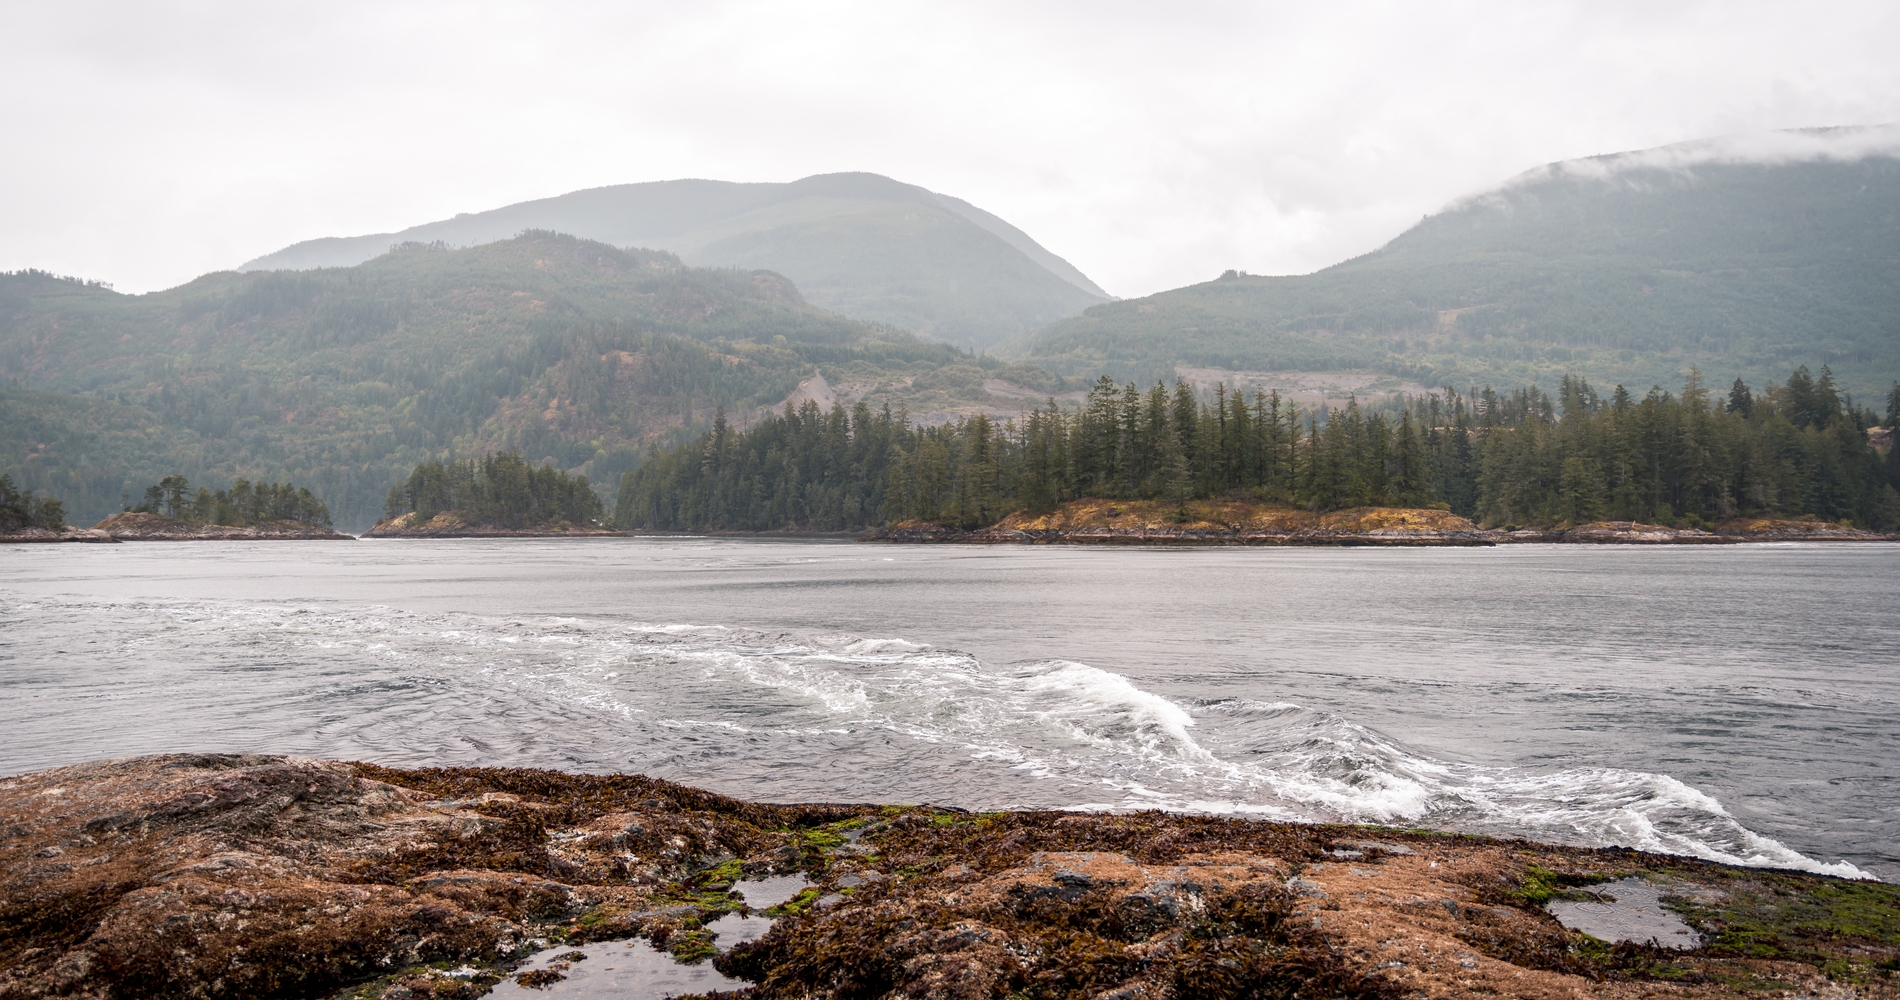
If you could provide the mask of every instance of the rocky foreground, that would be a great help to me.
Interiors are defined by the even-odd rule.
[[[864,541],[971,543],[975,544],[1473,546],[1536,542],[1586,544],[1726,544],[1769,541],[1900,541],[1900,535],[1882,534],[1822,521],[1739,518],[1715,526],[1712,530],[1623,522],[1597,522],[1554,528],[1484,528],[1446,510],[1372,507],[1320,512],[1240,501],[1195,501],[1179,506],[1162,501],[1109,501],[1084,499],[1070,502],[1047,514],[1014,513],[991,527],[964,530],[924,521],[906,521],[863,536]]]
[[[528,527],[514,528],[471,521],[459,511],[445,511],[426,519],[414,512],[381,521],[362,536],[376,538],[491,538],[514,537],[611,537],[623,534],[611,529],[565,521],[556,521]]]
[[[273,756],[169,755],[73,766],[0,781],[0,997],[473,997],[489,990],[533,950],[635,936],[690,961],[719,950],[701,925],[744,904],[727,892],[737,878],[800,871],[816,885],[785,905],[764,938],[711,959],[760,998],[987,997],[1651,997],[1900,996],[1900,887],[1726,867],[1677,858],[1388,829],[1282,824],[1160,814],[968,813],[931,807],[752,804],[648,778],[497,769],[406,770]],[[1603,880],[1641,875],[1700,932],[1695,950],[1609,943],[1563,929],[1544,904]],[[527,986],[559,978],[558,963],[520,977]]]

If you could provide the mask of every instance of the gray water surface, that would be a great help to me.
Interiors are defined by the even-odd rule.
[[[949,805],[1193,809],[1245,815],[1441,826],[1848,874],[1900,875],[1900,545],[1790,545],[1690,548],[1515,546],[1490,549],[1114,549],[865,545],[841,542],[642,538],[576,541],[500,540],[10,546],[0,558],[0,774],[110,756],[193,749],[277,751],[406,765],[475,763],[644,772],[754,799],[929,802]]]

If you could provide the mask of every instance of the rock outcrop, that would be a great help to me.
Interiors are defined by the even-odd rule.
[[[1710,529],[1606,521],[1552,528],[1482,528],[1446,510],[1374,507],[1318,512],[1239,501],[1193,501],[1179,506],[1161,501],[1108,501],[1085,499],[1067,503],[1047,514],[1014,513],[988,528],[958,529],[927,521],[905,521],[862,536],[864,541],[994,544],[1434,546],[1478,546],[1517,543],[1628,544],[1727,544],[1762,541],[1900,541],[1900,535],[1884,534],[1817,520],[1734,519]]]
[[[88,542],[110,543],[119,541],[106,532],[95,528],[83,528],[67,525],[56,531],[37,527],[23,528],[0,533],[0,543],[33,543]]]
[[[275,540],[354,540],[352,536],[328,527],[285,521],[243,526],[209,524],[203,525],[149,513],[126,512],[103,519],[90,530],[104,534],[116,541],[252,541]]]
[[[566,521],[555,521],[527,527],[514,528],[471,521],[459,511],[443,511],[426,520],[413,512],[380,522],[363,535],[367,538],[490,538],[513,537],[616,537],[624,533],[595,525],[577,524]]]
[[[802,871],[813,886],[779,909],[768,933],[712,959],[721,972],[753,982],[758,998],[1245,997],[1716,997],[1786,994],[1893,998],[1900,959],[1900,886],[1720,866],[1681,858],[1407,831],[1159,814],[969,813],[932,807],[762,806],[647,778],[496,769],[410,770],[262,755],[170,755],[72,766],[0,780],[0,997],[319,997],[477,997],[531,950],[637,936],[688,961],[716,952],[704,923],[744,905],[729,889],[738,877]],[[1588,886],[1638,876],[1695,927],[1681,942],[1614,944],[1566,930],[1544,907],[1553,898],[1587,898]],[[533,981],[559,980],[554,964]]]
[[[1077,500],[1041,516],[1019,511],[988,528],[958,530],[927,522],[906,521],[863,537],[870,541],[1047,544],[1052,543],[1112,545],[1174,544],[1195,545],[1326,545],[1344,546],[1495,545],[1498,533],[1481,531],[1468,520],[1444,510],[1367,507],[1321,513],[1238,501],[1194,501],[1178,506],[1162,501],[1121,501]]]

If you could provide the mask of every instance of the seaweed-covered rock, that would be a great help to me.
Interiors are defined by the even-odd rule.
[[[1774,991],[1893,998],[1900,961],[1900,886],[1726,867],[1680,858],[1440,834],[1162,814],[970,813],[926,807],[760,805],[639,776],[480,768],[404,769],[263,755],[169,755],[73,766],[0,780],[0,998],[91,997],[474,997],[501,980],[535,947],[643,936],[684,962],[712,958],[719,971],[753,982],[757,998],[864,1000],[878,997],[1089,998],[1742,996]],[[1700,946],[1686,951],[1595,939],[1563,927],[1545,906],[1636,875],[1696,930]],[[712,918],[744,909],[734,882],[798,868],[813,885],[763,915],[777,920],[762,937],[728,948]],[[584,952],[545,965],[551,979]]]

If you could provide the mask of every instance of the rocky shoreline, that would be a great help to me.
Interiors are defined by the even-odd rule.
[[[240,526],[210,524],[202,525],[149,513],[127,512],[111,516],[93,526],[92,531],[104,533],[116,541],[250,541],[273,540],[354,540],[353,536],[326,527],[286,521]]]
[[[459,511],[444,511],[424,520],[413,512],[379,522],[361,537],[368,538],[541,538],[618,537],[625,533],[611,529],[560,521],[527,528],[513,528],[469,522]]]
[[[989,528],[960,529],[923,521],[906,521],[860,536],[863,542],[1005,544],[1315,546],[1485,546],[1519,543],[1698,545],[1780,541],[1900,541],[1900,535],[1876,533],[1827,522],[1739,518],[1705,529],[1622,522],[1599,522],[1549,529],[1483,528],[1446,510],[1368,507],[1320,513],[1237,501],[1197,501],[1184,505],[1184,512],[1165,502],[1077,500],[1045,515],[1013,514]]]
[[[90,528],[68,526],[57,532],[36,528],[0,535],[0,543],[98,542],[103,543],[134,541],[253,541],[276,540],[355,540],[353,536],[325,527],[286,521],[245,526],[203,525],[149,513],[126,512],[106,518]]]
[[[38,527],[18,529],[10,532],[0,532],[0,544],[17,543],[113,543],[119,541],[108,533],[97,529],[80,528],[68,525],[57,531]]]
[[[512,976],[525,986],[558,982],[587,951],[522,968],[533,952],[619,939],[713,966],[759,998],[1260,997],[1701,997],[1766,996],[1895,997],[1900,957],[1900,887],[1615,850],[1592,850],[1413,830],[1276,823],[1155,813],[971,813],[928,806],[760,805],[639,776],[466,768],[413,770],[265,755],[165,755],[64,767],[0,780],[0,997],[476,997]],[[1677,938],[1614,943],[1565,928],[1548,904],[1637,885],[1687,922]],[[729,947],[707,925],[747,906],[732,889],[739,879],[796,874],[811,886],[763,915],[777,918],[758,940]]]

